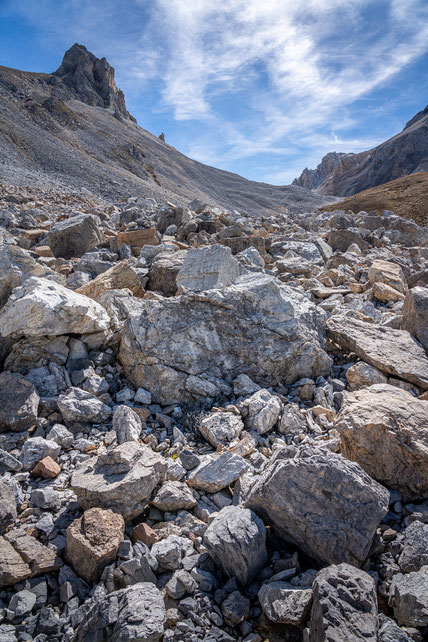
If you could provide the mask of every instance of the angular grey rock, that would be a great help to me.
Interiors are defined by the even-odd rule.
[[[428,287],[415,287],[408,291],[403,307],[402,312],[403,317],[402,324],[402,329],[406,330],[415,337],[423,346],[426,352],[428,352]]]
[[[37,462],[46,457],[49,456],[56,460],[61,451],[61,447],[56,442],[40,437],[33,437],[26,440],[21,451],[20,460],[24,469],[29,470],[33,469]]]
[[[241,373],[233,382],[233,389],[236,396],[245,396],[250,395],[260,390],[260,386],[252,381],[247,375]]]
[[[48,243],[55,257],[60,257],[66,259],[82,257],[89,249],[98,246],[102,241],[102,237],[98,225],[96,217],[89,214],[81,214],[58,222],[48,231]]]
[[[376,588],[373,578],[363,571],[346,564],[341,564],[322,569],[316,577],[313,587],[313,602],[309,635],[311,642],[377,642],[378,620]]]
[[[21,432],[31,427],[36,423],[39,403],[39,397],[33,384],[17,374],[9,372],[2,372],[0,375],[0,433],[8,431],[17,432]]]
[[[298,404],[294,403],[290,403],[286,405],[285,404],[278,429],[281,434],[298,434],[305,431],[306,425],[305,415],[300,410]]]
[[[151,502],[155,507],[163,511],[174,511],[193,508],[196,504],[196,499],[187,485],[178,481],[166,481],[160,488]]]
[[[230,577],[235,577],[238,582],[245,585],[257,576],[267,561],[267,555],[265,543],[266,533],[265,527],[261,519],[256,516],[252,511],[236,506],[227,506],[221,510],[206,530],[203,539],[204,545],[212,558],[222,569],[224,573]]]
[[[7,483],[0,482],[0,536],[4,533],[7,527],[15,521],[17,517],[17,512],[15,495],[11,487]]]
[[[83,605],[79,619],[75,638],[76,642],[89,642],[102,639],[111,642],[123,642],[124,640],[136,642],[158,642],[163,635],[166,613],[162,595],[154,584],[143,582],[101,597],[97,595],[92,598]]]
[[[250,600],[243,595],[238,591],[233,591],[223,602],[221,606],[222,612],[226,622],[230,626],[235,626],[241,623],[250,613]]]
[[[412,638],[410,638],[391,618],[384,617],[381,625],[378,632],[378,636],[379,642],[412,642]]]
[[[59,510],[61,507],[61,502],[62,494],[58,491],[56,491],[51,488],[37,488],[32,491],[31,496],[31,504],[36,507],[40,508],[44,510]]]
[[[177,251],[173,252],[163,252],[158,254],[151,263],[149,273],[149,279],[146,286],[147,290],[160,292],[167,296],[174,296],[177,291],[177,276],[184,262],[187,252],[185,251]]]
[[[387,376],[385,375],[376,368],[368,364],[363,361],[359,361],[354,365],[349,368],[346,372],[346,378],[352,391],[362,388],[366,388],[372,385],[383,383],[383,384],[387,384]]]
[[[306,587],[294,586],[288,582],[278,581],[274,581],[263,584],[258,594],[258,598],[263,611],[268,619],[273,622],[279,624],[289,624],[298,627],[302,627],[308,618],[310,613],[312,602],[312,587]]]
[[[335,422],[334,426],[340,433],[342,453],[349,459],[357,461],[370,476],[391,488],[398,489],[406,500],[426,497],[428,490],[428,434],[426,428],[428,424],[428,401],[421,401],[405,391],[387,384],[377,384],[347,395]]]
[[[16,245],[5,246],[0,249],[0,308],[4,306],[13,289],[21,285],[27,279],[33,276],[40,277],[51,276],[59,280],[59,275],[38,262],[24,249]]]
[[[197,583],[191,575],[186,570],[181,569],[175,571],[172,577],[166,585],[165,588],[168,595],[175,600],[179,600],[187,594],[193,594],[197,588]]]
[[[124,405],[119,405],[113,413],[112,428],[116,431],[118,443],[121,444],[128,441],[138,441],[141,432],[142,426],[141,420],[137,413],[129,407]]]
[[[151,549],[151,553],[158,563],[161,570],[168,571],[174,571],[180,568],[182,564],[182,559],[193,550],[192,543],[190,539],[174,535],[169,535],[169,536],[153,544]]]
[[[240,275],[242,271],[240,264],[232,255],[230,248],[217,244],[201,248],[195,248],[188,251],[183,264],[178,273],[177,278],[177,284],[178,286],[194,292],[198,292],[226,287],[233,283]]]
[[[353,352],[365,361],[387,374],[392,375],[410,382],[424,389],[428,389],[428,359],[423,348],[415,341],[407,331],[394,329],[369,323],[348,317],[338,316],[331,316],[327,323],[327,333],[333,341],[341,347]]]
[[[219,455],[207,455],[201,458],[201,462],[199,466],[191,472],[187,480],[188,485],[194,488],[204,490],[209,493],[214,493],[228,486],[234,482],[247,470],[249,466],[242,457],[228,452],[224,452]]]
[[[71,479],[71,485],[81,506],[86,510],[93,507],[108,508],[122,515],[125,521],[129,521],[140,515],[151,498],[153,492],[162,480],[166,471],[166,465],[163,458],[148,447],[140,445],[135,442],[126,442],[108,452],[92,459],[74,472]]]
[[[76,422],[96,422],[100,423],[109,419],[112,411],[110,407],[105,404],[94,395],[79,388],[71,387],[63,394],[58,397],[57,404],[65,423],[72,424]]]
[[[14,594],[11,599],[9,603],[8,609],[12,614],[14,618],[22,618],[31,613],[32,610],[36,603],[37,598],[36,594],[28,590],[24,589]]]
[[[69,431],[66,427],[61,424],[54,424],[51,429],[47,435],[47,439],[55,442],[64,448],[69,448],[73,445],[74,441],[74,437],[73,433]]]
[[[2,474],[9,471],[14,472],[18,472],[22,469],[22,465],[20,461],[15,457],[11,454],[4,450],[0,449],[0,474]]]
[[[402,550],[398,562],[400,569],[404,572],[409,572],[418,571],[424,566],[428,566],[428,524],[418,521],[414,521],[403,531]]]
[[[249,490],[245,505],[255,511],[266,521],[271,522],[280,537],[298,546],[311,557],[322,562],[333,564],[345,561],[358,566],[366,558],[379,522],[388,510],[389,492],[368,476],[359,465],[325,449],[305,444],[299,448],[293,457],[294,450],[283,449],[268,462]]]
[[[394,615],[399,625],[414,627],[423,627],[428,625],[428,566],[424,566],[418,571],[395,577],[391,590],[391,594],[393,601]]]
[[[202,420],[199,425],[199,430],[201,433],[214,448],[221,444],[228,444],[239,436],[245,426],[240,418],[231,412],[219,412],[213,412]]]
[[[73,333],[80,334],[88,334],[107,331],[109,327],[109,316],[103,307],[88,297],[76,293],[61,285],[41,278],[32,277],[14,291],[0,313],[0,334],[5,337],[10,336],[54,336]]]
[[[279,382],[290,383],[302,377],[324,375],[330,371],[331,360],[325,352],[323,331],[325,316],[304,296],[270,276],[262,274],[250,274],[239,277],[234,284],[220,290],[212,290],[202,293],[192,293],[162,300],[137,300],[130,298],[123,301],[127,319],[123,329],[119,357],[127,375],[136,386],[143,386],[151,392],[155,401],[164,404],[195,401],[193,395],[186,390],[187,377],[202,375],[212,383],[229,377],[233,378],[240,374],[246,374],[259,384],[272,386]]]
[[[280,400],[277,396],[271,394],[268,390],[262,389],[252,395],[243,402],[243,406],[248,409],[248,413],[245,419],[245,426],[247,430],[254,430],[260,434],[263,434],[271,430],[277,421],[282,409],[282,404]]]

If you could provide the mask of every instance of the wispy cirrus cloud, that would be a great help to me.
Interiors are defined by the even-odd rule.
[[[428,52],[428,5],[424,0],[263,0],[150,0],[94,0],[90,3],[79,0],[66,0],[60,3],[53,0],[13,0],[8,9],[20,13],[39,27],[43,38],[80,40],[99,55],[106,55],[116,66],[119,84],[131,95],[133,103],[138,105],[138,96],[158,121],[164,116],[168,137],[186,153],[198,159],[233,170],[248,167],[251,174],[260,170],[262,180],[292,180],[294,168],[319,161],[322,154],[333,149],[355,151],[371,147],[382,140],[360,103],[372,99],[374,110],[379,107],[380,93],[395,77]],[[150,115],[146,111],[143,121],[150,124]]]

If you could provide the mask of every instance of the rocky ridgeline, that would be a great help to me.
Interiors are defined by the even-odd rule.
[[[194,201],[186,209],[137,197],[110,204],[91,198],[24,190],[13,193],[3,188],[0,204],[0,359],[0,640],[49,641],[260,641],[424,642],[428,633],[428,231],[389,212],[351,215],[342,211],[250,219]]]

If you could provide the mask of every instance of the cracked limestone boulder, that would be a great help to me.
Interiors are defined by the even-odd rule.
[[[319,375],[327,375],[331,368],[331,360],[324,350],[325,342],[324,329],[325,315],[312,304],[309,299],[268,275],[253,273],[239,277],[233,284],[221,289],[214,289],[199,293],[189,293],[162,300],[137,300],[130,298],[123,301],[127,318],[122,331],[119,359],[129,379],[138,387],[143,387],[151,391],[154,401],[164,404],[201,401],[200,394],[192,393],[186,385],[187,380],[203,375],[205,381],[211,382],[214,390],[220,380],[232,381],[240,374],[246,374],[258,385],[272,386],[279,382],[290,383],[304,377],[315,378]]]
[[[192,249],[188,251],[183,264],[177,276],[177,285],[182,288],[196,292],[222,288],[228,286],[238,278],[242,271],[240,264],[232,255],[231,249],[216,243],[215,245]]]
[[[424,390],[428,389],[428,358],[422,346],[405,330],[397,330],[348,317],[336,315],[329,318],[327,322],[327,334],[333,341],[343,349],[354,352],[364,361],[386,374],[403,379],[418,386]]]
[[[95,507],[112,510],[117,513],[121,514],[126,522],[131,521],[143,512],[157,486],[163,481],[166,473],[166,466],[164,458],[147,447],[132,441],[121,444],[109,452],[91,459],[73,473],[71,481],[71,485],[77,497],[78,501],[84,510]]]
[[[359,465],[325,449],[306,444],[298,449],[284,448],[268,461],[249,489],[244,505],[255,511],[266,523],[271,523],[279,537],[301,548],[305,553],[319,562],[331,564],[345,562],[358,566],[366,559],[379,522],[388,511],[389,492],[366,474]]]
[[[340,433],[342,454],[349,459],[357,462],[373,478],[391,488],[400,490],[405,500],[426,498],[428,491],[428,401],[419,400],[400,388],[386,384],[377,384],[346,395],[344,402],[335,422],[335,427]]]
[[[41,278],[31,277],[20,287],[14,290],[7,303],[0,312],[0,334],[5,337],[34,336],[55,336],[67,334],[82,334],[105,333],[109,328],[109,316],[103,307],[88,297],[78,294],[67,288],[54,282]]]
[[[402,312],[403,318],[402,325],[402,329],[406,330],[412,334],[423,346],[428,354],[428,288],[418,286],[408,291],[404,303]]]
[[[208,442],[215,448],[221,444],[228,444],[239,436],[244,428],[244,425],[240,417],[231,412],[224,412],[219,411],[211,413],[200,422],[199,426],[199,430]]]

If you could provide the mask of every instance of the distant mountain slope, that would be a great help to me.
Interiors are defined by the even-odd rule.
[[[95,194],[113,199],[126,195],[141,195],[154,197],[159,200],[172,199],[181,206],[196,198],[213,205],[246,212],[251,215],[276,212],[302,212],[314,209],[332,200],[297,186],[276,186],[249,181],[235,174],[204,165],[189,158],[139,126],[127,111],[123,94],[115,85],[114,70],[105,59],[98,59],[81,45],[74,45],[65,55],[61,66],[54,74],[33,73],[0,67],[0,178],[9,183],[79,190],[85,187]]]
[[[307,168],[304,169],[299,177],[293,180],[292,185],[297,185],[311,190],[315,190],[323,184],[325,180],[331,176],[335,169],[344,158],[350,156],[354,156],[354,154],[340,153],[334,152],[330,152],[324,156],[321,161],[313,171]]]
[[[333,165],[330,161],[331,154],[326,155],[316,170],[304,170],[299,178],[292,182],[296,185],[304,185],[308,180],[308,172],[312,179],[318,175],[325,178],[313,188],[320,194],[339,196],[349,196],[398,178],[422,171],[428,171],[428,105],[424,110],[415,115],[406,125],[403,131],[373,149],[356,154],[346,154]]]
[[[355,212],[376,210],[380,212],[384,210],[392,210],[398,215],[415,220],[418,224],[428,226],[428,172],[419,172],[372,188],[361,192],[335,204],[323,207],[322,210],[329,211],[336,209],[350,210]]]

